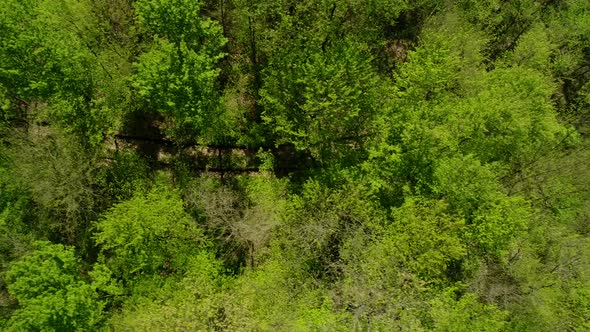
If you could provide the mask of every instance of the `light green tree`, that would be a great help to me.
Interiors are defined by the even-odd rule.
[[[6,274],[7,287],[9,292],[17,299],[20,307],[12,315],[6,326],[6,331],[86,331],[99,328],[103,318],[102,313],[104,305],[93,286],[81,278],[80,271],[80,263],[74,252],[73,248],[47,242],[35,242],[35,249],[32,253],[13,263]]]
[[[193,256],[207,245],[203,232],[189,214],[185,212],[179,193],[165,184],[159,183],[146,193],[139,191],[129,200],[117,204],[102,217],[96,225],[95,239],[104,257],[104,261],[116,278],[120,278],[125,281],[131,281],[135,278],[147,277],[160,274],[168,274],[185,271]]]
[[[200,137],[204,138],[219,133],[223,115],[220,104],[220,95],[217,89],[217,78],[220,70],[215,65],[224,55],[222,48],[226,41],[218,23],[201,16],[201,2],[182,0],[160,0],[156,1],[138,1],[135,5],[140,26],[145,30],[147,39],[153,39],[146,51],[140,55],[136,64],[136,72],[131,81],[146,111],[162,113],[168,121],[165,129],[178,140]]]
[[[145,290],[140,290],[124,303],[121,310],[113,315],[109,321],[109,326],[115,331],[177,331],[181,330],[206,331],[219,326],[220,318],[218,314],[221,309],[221,296],[223,288],[227,286],[228,280],[222,273],[222,266],[212,253],[206,251],[202,251],[191,257],[191,261],[185,268],[186,272],[174,280],[164,285],[160,284],[161,289],[157,289],[153,294],[146,294]]]
[[[495,305],[485,304],[481,303],[475,294],[471,293],[467,293],[460,296],[454,293],[454,289],[450,288],[429,302],[432,307],[431,314],[433,321],[433,327],[430,331],[444,332],[442,331],[471,332],[484,332],[505,331],[507,326],[507,321],[508,312],[498,309]]]

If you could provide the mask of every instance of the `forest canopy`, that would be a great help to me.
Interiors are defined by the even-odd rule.
[[[438,1],[366,0],[1,0],[0,5],[0,329],[7,331],[440,331],[589,331],[590,325],[590,3],[586,0],[450,0]]]

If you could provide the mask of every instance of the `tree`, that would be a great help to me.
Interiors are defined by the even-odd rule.
[[[372,141],[369,147],[369,162],[363,167],[376,173],[376,178],[388,178],[387,184],[392,195],[400,195],[405,184],[413,193],[424,194],[431,193],[428,184],[432,183],[434,166],[439,160],[460,155],[472,155],[484,165],[491,164],[505,176],[518,173],[521,169],[562,144],[566,145],[575,142],[576,136],[572,130],[558,120],[552,97],[555,87],[548,76],[534,69],[521,66],[514,66],[487,71],[483,70],[482,46],[485,39],[454,15],[450,14],[442,18],[433,19],[431,24],[443,22],[448,26],[458,25],[458,33],[453,34],[448,30],[424,30],[423,45],[409,53],[408,61],[399,69],[395,88],[396,92],[392,107],[380,117],[381,135]],[[397,188],[390,187],[397,182]],[[379,163],[373,167],[372,162]]]
[[[476,293],[466,293],[459,297],[453,293],[453,289],[449,289],[429,302],[432,306],[432,315],[434,328],[431,331],[447,331],[468,332],[472,331],[483,332],[502,331],[506,330],[507,324],[506,320],[508,312],[500,310],[493,305],[479,303]]]
[[[362,146],[365,137],[372,134],[372,121],[375,113],[381,106],[380,93],[385,91],[380,89],[377,75],[372,67],[369,55],[361,44],[345,41],[337,44],[324,51],[312,48],[302,52],[289,49],[276,57],[271,58],[269,65],[264,72],[264,85],[261,90],[262,102],[265,108],[262,117],[265,121],[279,137],[277,143],[290,143],[300,150],[307,150],[320,162],[337,159],[357,152]]]
[[[6,275],[8,291],[19,301],[20,308],[15,311],[7,323],[6,330],[11,331],[35,330],[42,331],[85,331],[99,327],[103,319],[102,312],[104,304],[91,284],[83,280],[80,274],[80,263],[74,252],[74,248],[48,242],[35,242],[35,249],[32,253],[13,263]]]
[[[301,265],[294,263],[278,254],[263,264],[257,269],[248,271],[235,280],[230,289],[224,293],[223,307],[225,316],[221,326],[224,330],[269,330],[284,329],[292,331],[348,331],[347,323],[350,317],[347,313],[334,311],[334,306],[325,289],[306,277]]]
[[[115,46],[103,47],[106,43],[101,18],[94,16],[92,3],[88,1],[72,1],[68,0],[52,1],[35,0],[26,2],[12,1],[3,2],[0,8],[0,27],[5,37],[0,44],[1,63],[0,84],[10,103],[8,109],[3,111],[22,122],[28,123],[32,120],[52,123],[59,126],[68,133],[73,133],[87,146],[95,147],[103,141],[104,135],[113,131],[119,124],[128,90],[121,83],[125,78],[125,55],[118,54]]]
[[[393,211],[390,219],[368,223],[364,232],[360,232],[346,241],[341,250],[343,276],[338,287],[341,291],[343,306],[350,308],[361,330],[370,328],[383,329],[416,330],[424,329],[428,321],[425,317],[429,314],[430,309],[425,305],[437,290],[452,286],[460,276],[462,263],[467,257],[467,244],[463,237],[465,226],[465,220],[453,215],[444,201],[429,200],[417,198],[407,198],[405,204]]]
[[[149,277],[160,273],[164,275],[185,271],[192,258],[202,249],[208,245],[201,230],[191,216],[184,211],[183,204],[178,192],[160,182],[147,192],[138,191],[131,199],[117,204],[106,213],[97,223],[95,236],[96,242],[104,256],[104,260],[109,269],[113,271],[114,276],[126,282],[131,282],[144,276]]]
[[[481,251],[482,256],[502,257],[510,247],[514,239],[518,237],[527,227],[531,213],[530,205],[522,197],[505,195],[498,174],[499,170],[494,170],[494,164],[481,164],[474,156],[470,156],[439,160],[435,169],[432,190],[446,199],[455,213],[464,217],[466,221],[465,238],[469,240],[474,249]]]
[[[140,290],[124,303],[122,309],[111,317],[109,324],[113,330],[154,331],[196,330],[201,331],[209,330],[218,325],[218,314],[221,307],[221,296],[223,288],[230,281],[222,275],[222,267],[210,252],[203,251],[191,257],[191,261],[186,268],[186,273],[178,280],[164,286],[153,294],[145,294],[145,290]]]
[[[276,179],[271,174],[258,177],[245,177],[237,178],[240,187],[234,190],[220,184],[213,178],[204,177],[200,180],[190,184],[185,191],[184,199],[187,206],[192,209],[195,215],[202,219],[202,224],[208,236],[216,242],[216,252],[226,265],[236,271],[246,266],[253,268],[261,262],[259,256],[263,256],[275,232],[281,227],[283,214],[287,204],[286,193],[287,181]]]
[[[226,41],[222,34],[221,27],[214,21],[202,18],[200,14],[201,3],[197,1],[179,0],[169,0],[147,1],[142,0],[136,3],[138,19],[142,27],[146,30],[147,38],[154,38],[147,51],[140,55],[136,67],[136,72],[132,79],[132,84],[146,110],[163,114],[168,121],[167,127],[168,133],[180,140],[198,137],[204,138],[217,132],[222,115],[220,105],[220,95],[217,91],[217,78],[219,74],[216,64],[224,55],[222,48]]]
[[[77,138],[59,131],[47,129],[43,130],[39,129],[27,135],[21,132],[14,132],[10,140],[10,148],[5,150],[8,157],[8,172],[30,196],[35,213],[39,216],[38,232],[49,238],[61,238],[65,242],[86,250],[90,244],[87,239],[90,221],[104,208],[97,194],[99,188],[98,179],[102,166],[96,162],[101,157],[93,150],[87,150],[78,142]]]

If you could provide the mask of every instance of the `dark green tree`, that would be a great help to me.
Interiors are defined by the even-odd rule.
[[[265,109],[262,116],[265,121],[278,136],[277,143],[292,143],[297,149],[309,151],[319,162],[326,163],[353,154],[361,149],[366,137],[373,134],[372,122],[376,113],[383,105],[382,94],[388,91],[379,85],[379,78],[372,66],[368,52],[361,45],[345,41],[322,51],[313,49],[301,51],[287,49],[286,52],[270,60],[269,66],[264,70],[264,85],[261,91],[262,103]]]

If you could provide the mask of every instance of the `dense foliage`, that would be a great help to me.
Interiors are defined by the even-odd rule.
[[[361,0],[4,0],[0,2],[0,329],[10,331],[590,331],[590,136],[590,3],[586,0],[447,0],[441,1]]]

